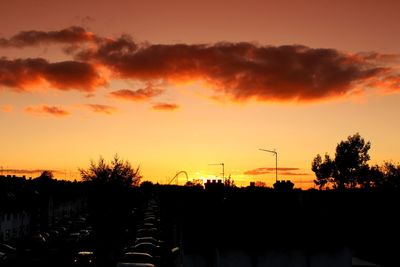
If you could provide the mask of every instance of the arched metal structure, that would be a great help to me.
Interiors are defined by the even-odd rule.
[[[180,171],[178,172],[177,172],[175,176],[172,178],[168,184],[170,184],[176,179],[178,182],[178,176],[183,173],[186,177],[186,182],[188,182],[188,175],[186,171]]]

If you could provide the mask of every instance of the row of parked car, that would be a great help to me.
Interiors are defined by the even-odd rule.
[[[10,262],[15,260],[17,255],[17,253],[16,248],[4,243],[0,243],[0,263],[2,267],[2,265],[6,265]]]
[[[167,266],[167,264],[173,256],[177,254],[178,248],[175,248],[171,250],[168,249],[165,243],[162,239],[159,205],[155,199],[148,200],[147,206],[143,209],[141,217],[136,228],[136,234],[133,240],[129,240],[123,252],[123,255],[115,267],[146,267]]]
[[[70,219],[64,219],[45,230],[38,230],[24,238],[13,242],[13,245],[7,244],[0,244],[0,266],[18,266],[24,262],[24,265],[35,264],[42,264],[43,262],[47,262],[53,258],[59,258],[68,259],[75,258],[79,251],[88,249],[92,246],[94,239],[92,227],[88,223],[86,215]]]

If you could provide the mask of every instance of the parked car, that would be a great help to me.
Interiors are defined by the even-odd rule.
[[[150,228],[146,229],[144,228],[140,228],[142,229],[138,229],[137,232],[136,236],[139,237],[144,237],[149,236],[158,237],[159,233],[158,229],[154,228]]]
[[[136,263],[149,263],[153,264],[155,263],[155,259],[151,255],[147,253],[137,252],[129,252],[125,253],[121,260],[121,262]]]
[[[13,247],[9,245],[4,243],[0,243],[0,252],[7,254],[16,254],[16,248]]]
[[[135,245],[141,243],[147,242],[149,243],[153,243],[154,245],[158,245],[159,247],[160,243],[164,243],[162,241],[150,236],[145,236],[147,237],[140,237],[136,238],[135,243]]]
[[[91,251],[79,251],[75,256],[73,260],[73,266],[77,266],[82,267],[90,266],[92,267],[96,265],[96,258],[93,252]]]
[[[156,267],[155,265],[148,263],[130,263],[122,262],[118,262],[116,266],[117,267]]]
[[[134,246],[131,246],[128,250],[127,252],[137,252],[148,253],[154,257],[156,257],[160,256],[160,247],[152,243],[148,242],[142,242],[144,243],[139,243]]]
[[[76,244],[79,243],[79,242],[81,238],[81,234],[77,232],[73,232],[75,233],[70,233],[67,238],[66,241],[68,243]]]
[[[17,250],[13,247],[9,245],[4,243],[0,243],[0,263],[1,261],[6,262],[8,262],[16,260],[17,256]]]

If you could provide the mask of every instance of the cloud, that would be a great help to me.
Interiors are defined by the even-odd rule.
[[[0,110],[3,112],[7,112],[7,113],[12,111],[13,110],[13,106],[11,105],[2,105],[1,107],[0,105]]]
[[[84,96],[87,98],[91,98],[97,96],[93,93],[89,93]]]
[[[3,173],[3,175],[10,174],[17,174],[15,175],[28,174],[30,175],[35,174],[39,174],[46,170],[55,173],[62,173],[62,172],[57,170],[53,170],[43,169],[44,170],[38,169],[0,169]]]
[[[153,111],[154,110],[163,111],[174,111],[180,107],[176,104],[164,103],[158,103],[152,106]]]
[[[87,104],[86,106],[94,112],[97,113],[101,113],[109,115],[116,112],[118,110],[115,107],[107,105],[95,104]]]
[[[92,64],[76,61],[66,61],[51,63],[42,58],[12,59],[0,58],[0,87],[5,87],[12,88],[19,91],[29,90],[33,86],[48,84],[54,88],[62,90],[70,90],[72,89],[89,92],[95,90],[97,86],[102,86],[106,84],[106,80],[100,76],[96,69]]]
[[[176,82],[194,80],[200,80],[213,89],[216,96],[236,101],[246,101],[252,99],[263,101],[313,101],[327,98],[344,96],[375,79],[385,77],[391,69],[387,67],[381,67],[382,57],[386,60],[390,58],[373,54],[350,54],[331,49],[320,48],[316,49],[298,45],[274,46],[261,46],[250,43],[219,43],[210,45],[200,44],[178,44],[166,45],[136,44],[128,35],[114,40],[109,39],[99,42],[97,49],[83,50],[76,54],[78,59],[103,65],[112,70],[117,77],[144,81],[161,80],[169,82]]]
[[[85,30],[84,28],[76,26],[72,26],[58,31],[40,31],[34,30],[26,31],[22,31],[8,39],[4,38],[0,38],[0,47],[6,48],[7,47],[16,47],[21,48],[29,46],[34,46],[42,44],[55,43],[68,44],[68,45],[81,43],[84,42],[89,42],[95,41],[97,37],[92,33]]]
[[[279,172],[280,175],[284,175],[297,176],[301,176],[310,175],[310,173],[306,173],[294,172]]]
[[[266,174],[275,173],[276,169],[274,168],[269,168],[261,167],[263,168],[258,168],[250,170],[244,172],[245,175],[259,175]],[[289,168],[281,167],[283,168],[278,168],[278,173],[282,175],[310,175],[307,173],[291,172],[294,171],[301,170],[298,168]]]
[[[384,88],[384,92],[387,93],[400,92],[400,74],[392,74],[394,75],[389,75],[380,79],[377,79],[373,81],[369,84],[369,86],[376,87]]]
[[[151,84],[146,87],[141,89],[135,90],[123,89],[111,92],[109,95],[112,97],[122,99],[133,101],[143,101],[148,100],[159,95],[163,93],[163,90],[158,88],[154,88]]]
[[[73,89],[92,92],[107,83],[106,73],[114,78],[145,82],[150,83],[148,87],[136,90],[125,89],[111,92],[109,96],[136,101],[145,101],[161,94],[163,90],[151,86],[151,82],[162,82],[168,84],[177,84],[190,81],[199,81],[206,87],[210,88],[214,99],[242,102],[251,101],[308,102],[341,97],[363,92],[369,87],[375,87],[387,92],[400,92],[399,55],[388,55],[375,52],[361,53],[348,53],[328,48],[315,48],[299,45],[270,46],[244,42],[223,42],[211,44],[156,44],[135,42],[130,35],[123,35],[117,38],[102,37],[79,27],[74,26],[56,31],[23,31],[9,38],[0,38],[0,47],[22,47],[52,43],[62,44],[67,55],[74,58],[70,61],[50,63],[44,59],[34,58],[9,60],[0,58],[0,86],[23,90],[34,84],[46,82],[55,88],[63,90]],[[101,68],[105,73],[99,72]]]
[[[25,111],[32,114],[46,114],[58,117],[64,117],[69,115],[71,114],[67,111],[61,108],[55,106],[51,106],[44,105],[40,106],[31,106],[26,108]]]

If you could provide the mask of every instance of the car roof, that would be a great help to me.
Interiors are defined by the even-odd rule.
[[[149,253],[139,252],[126,252],[125,255],[135,255],[149,257],[153,258],[152,257]]]
[[[82,251],[78,252],[78,255],[91,255],[95,254],[91,251]]]
[[[150,242],[139,242],[141,243],[137,243],[134,247],[149,246],[154,247],[158,247],[158,246]]]
[[[148,263],[132,263],[120,262],[118,263],[117,263],[116,267],[155,267],[155,265]]]

